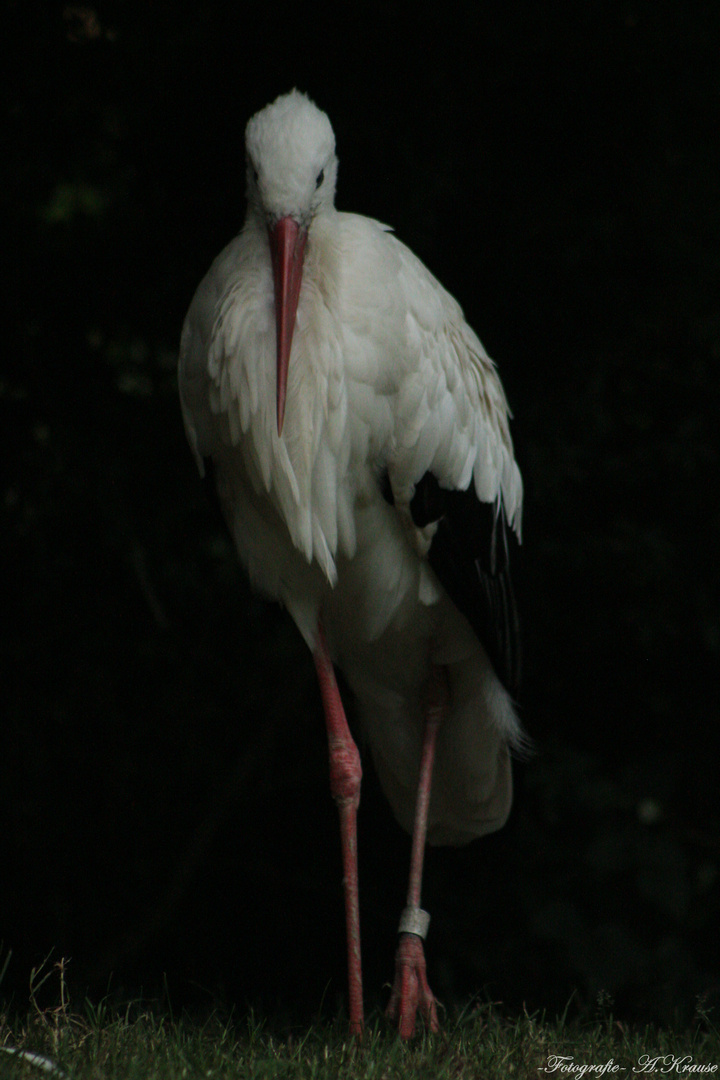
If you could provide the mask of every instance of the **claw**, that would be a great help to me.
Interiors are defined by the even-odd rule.
[[[401,934],[396,955],[396,964],[395,977],[386,1015],[389,1020],[397,1023],[400,1036],[404,1041],[411,1038],[415,1032],[418,1011],[428,1029],[432,1032],[440,1031],[437,1015],[436,1000],[427,982],[426,967],[422,939],[414,933]]]

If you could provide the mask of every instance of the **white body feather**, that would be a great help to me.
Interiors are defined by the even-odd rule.
[[[433,529],[416,530],[407,509],[416,484],[429,469],[443,487],[464,489],[472,482],[482,502],[502,501],[509,522],[520,532],[522,485],[509,436],[507,403],[494,367],[457,304],[416,257],[381,224],[324,206],[310,226],[289,369],[283,436],[276,428],[274,280],[265,224],[251,203],[243,230],[216,259],[194,297],[183,328],[180,362],[180,391],[187,434],[202,471],[202,458],[213,457],[219,494],[239,555],[255,587],[286,605],[311,649],[322,617],[330,650],[358,699],[360,716],[385,790],[400,824],[411,830],[424,717],[424,697],[431,663],[447,664],[452,704],[439,735],[428,831],[430,842],[461,843],[503,825],[512,800],[508,746],[521,738],[512,704],[469,624],[450,601],[425,560]],[[383,499],[377,479],[387,468],[396,506]]]

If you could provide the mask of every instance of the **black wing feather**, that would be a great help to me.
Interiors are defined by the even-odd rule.
[[[417,485],[410,509],[415,526],[422,527],[437,521],[437,529],[432,541],[428,557],[431,566],[450,598],[468,620],[488,655],[497,675],[514,698],[517,694],[520,678],[520,644],[519,623],[509,569],[509,544],[512,533],[508,526],[501,500],[495,503],[483,503],[477,497],[472,485],[465,491],[443,489],[431,473],[426,473]]]

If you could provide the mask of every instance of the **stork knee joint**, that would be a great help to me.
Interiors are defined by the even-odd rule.
[[[338,746],[330,746],[330,787],[332,796],[336,803],[357,806],[359,802],[362,774],[359,752],[354,744],[342,744]]]

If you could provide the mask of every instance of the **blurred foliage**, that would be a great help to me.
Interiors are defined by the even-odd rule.
[[[180,1001],[209,994],[303,1017],[344,995],[343,917],[334,811],[326,790],[324,740],[311,664],[287,617],[251,596],[185,447],[174,383],[179,328],[194,288],[213,257],[242,221],[242,129],[250,113],[292,84],[308,89],[334,120],[341,159],[339,206],[387,219],[459,298],[499,365],[516,417],[513,432],[527,487],[525,539],[517,574],[527,651],[523,712],[538,753],[518,770],[516,810],[505,831],[466,850],[429,852],[426,896],[434,920],[429,949],[431,981],[442,1000],[457,1004],[481,986],[509,1002],[562,1008],[572,993],[585,1004],[606,990],[627,1013],[663,1020],[691,1013],[697,993],[717,994],[720,843],[718,794],[718,444],[720,329],[720,63],[720,7],[663,0],[489,6],[361,5],[340,19],[221,3],[50,5],[6,2],[6,37],[15,46],[3,73],[3,112],[7,133],[0,198],[7,338],[0,381],[4,458],[2,557],[6,572],[3,738],[0,772],[3,880],[0,936],[14,952],[4,983],[21,993],[29,970],[53,945],[74,960],[68,976],[93,993],[154,991],[165,971]],[[368,994],[388,977],[408,855],[408,842],[392,822],[368,766],[361,822],[361,880]]]

